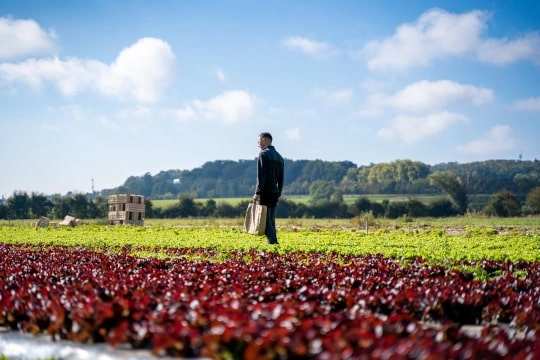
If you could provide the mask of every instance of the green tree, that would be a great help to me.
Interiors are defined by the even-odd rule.
[[[354,180],[354,176],[356,178],[357,184],[355,188],[353,188],[357,191],[351,191],[351,193],[357,193],[361,194],[376,193],[373,188],[369,180],[369,175],[374,164],[370,164],[369,166],[363,166],[359,167],[356,174],[348,174],[353,176],[351,180]],[[347,188],[345,190],[347,193]]]
[[[506,190],[502,190],[491,197],[490,201],[483,210],[484,213],[488,215],[503,217],[511,217],[519,215],[521,212],[521,206],[519,200],[513,192]]]
[[[525,204],[528,210],[529,211],[533,214],[540,214],[540,186],[538,186],[531,190],[528,194],[526,198]]]
[[[89,200],[87,206],[87,217],[93,219],[98,219],[107,218],[108,214],[108,206],[107,202],[104,197],[99,195],[92,200]]]
[[[59,219],[63,218],[67,215],[70,214],[70,206],[71,198],[67,196],[55,195],[54,195],[52,199],[53,207],[51,211],[53,219],[54,218]]]
[[[8,219],[9,215],[8,208],[6,204],[0,203],[0,219]]]
[[[47,199],[47,197],[43,194],[35,192],[32,192],[29,200],[31,213],[33,217],[49,216],[49,212],[53,205],[51,201]]]
[[[407,160],[396,160],[390,164],[395,168],[396,185],[395,192],[409,193],[413,184],[419,180],[424,179],[429,175],[430,171],[429,166],[421,162],[405,159]]]
[[[310,204],[316,204],[320,202],[329,201],[336,190],[336,187],[330,182],[322,180],[315,180],[309,188]]]
[[[185,194],[181,194],[179,198],[179,215],[182,217],[190,217],[197,216],[198,214],[197,207],[193,197]]]
[[[407,202],[407,215],[411,217],[422,217],[429,216],[429,214],[428,207],[422,202],[418,200],[410,198]]]
[[[284,199],[279,199],[279,205],[276,209],[276,217],[283,218],[302,218],[307,216],[307,212],[308,206],[302,203],[298,203]]]
[[[391,201],[393,202],[389,202],[386,208],[386,217],[392,219],[400,218],[400,217],[408,215],[409,208],[408,207],[408,202],[406,201]]]
[[[205,205],[203,209],[203,215],[206,216],[211,216],[209,217],[215,216],[217,205],[216,201],[213,199],[207,199]]]
[[[179,202],[170,206],[169,206],[163,210],[162,210],[161,214],[163,218],[177,218],[181,216],[180,211],[180,204]],[[159,209],[154,209],[157,210]]]
[[[380,217],[384,216],[386,209],[384,205],[377,202],[373,202],[366,197],[360,197],[351,205],[348,208],[349,213],[354,216],[359,216],[370,213],[375,217]]]
[[[446,217],[453,216],[457,215],[457,209],[453,205],[451,201],[447,199],[439,199],[434,201],[428,205],[429,209],[429,215],[433,217]]]
[[[450,172],[436,172],[429,175],[430,182],[431,182],[437,185],[450,196],[458,212],[462,214],[466,212],[468,205],[468,197],[466,191],[459,178],[454,174]]]
[[[431,167],[431,172],[446,171],[450,171],[460,178],[464,186],[469,194],[493,194],[503,189],[507,189],[517,194],[525,196],[533,188],[540,185],[540,161],[492,160],[462,164],[454,163],[438,164]]]
[[[366,197],[361,197],[357,199],[356,199],[354,204],[359,211],[362,212],[367,212],[371,210],[371,208],[372,202]]]
[[[239,212],[237,208],[236,208],[230,204],[225,202],[222,202],[217,205],[216,210],[216,216],[220,217],[229,218],[233,218],[239,216]],[[244,211],[243,209],[244,213],[243,215],[245,215],[245,208]]]
[[[386,163],[380,163],[382,164],[377,164],[372,167],[371,168],[368,175],[368,181],[375,193],[393,193],[395,190],[397,177],[395,172],[395,168],[392,164]]]
[[[357,168],[348,168],[347,172],[343,178],[340,182],[340,187],[347,193],[351,194],[358,193],[358,172],[359,172]]]
[[[152,218],[155,216],[154,211],[153,204],[151,200],[145,197],[145,217],[148,218]]]
[[[12,196],[7,199],[7,204],[8,210],[11,216],[16,219],[28,219],[30,210],[30,198],[26,192],[22,191],[15,191]]]
[[[88,213],[88,200],[85,194],[81,193],[75,193],[71,198],[69,202],[70,210],[69,208],[70,213],[69,215],[80,219],[89,218]]]
[[[309,215],[316,218],[344,218],[351,217],[347,210],[347,205],[342,202],[328,201],[321,201],[314,204],[309,207]]]
[[[330,201],[335,202],[344,202],[343,192],[337,187],[335,187],[335,191],[332,193],[330,197]]]
[[[309,189],[315,181],[323,181],[335,184],[339,184],[350,168],[356,168],[355,164],[349,161],[333,162],[318,160],[309,161],[303,160],[298,162],[289,163],[289,161],[285,161],[285,184],[284,193],[293,194],[305,194],[309,193]],[[291,177],[297,175],[295,179]]]
[[[377,218],[379,217],[383,217],[387,209],[386,206],[389,204],[385,203],[372,202],[371,204],[370,211],[373,216]]]

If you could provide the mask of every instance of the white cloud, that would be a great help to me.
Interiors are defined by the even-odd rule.
[[[467,144],[455,148],[460,152],[474,155],[485,156],[493,156],[509,150],[513,150],[516,149],[517,144],[516,140],[512,138],[512,131],[510,127],[503,125],[496,125],[478,139],[472,141]]]
[[[175,114],[179,120],[185,120],[198,118],[221,121],[225,123],[235,123],[247,120],[252,117],[255,113],[256,108],[259,102],[258,98],[242,90],[235,90],[233,91],[228,91],[206,101],[196,99],[190,104],[180,109],[175,110]]]
[[[106,71],[106,66],[96,61],[88,60],[70,59],[63,61],[55,57],[47,59],[30,59],[17,64],[7,63],[0,64],[0,78],[6,84],[15,83],[21,83],[36,89],[40,89],[46,83],[51,82],[59,89],[61,93],[67,96],[73,95],[85,88],[90,87],[96,76],[101,76],[102,73]]]
[[[131,46],[122,50],[115,61],[101,77],[97,83],[97,88],[102,92],[109,95],[123,97],[127,95],[141,102],[151,103],[157,101],[160,92],[169,79],[174,69],[175,57],[168,43],[160,39],[154,38],[142,38]]]
[[[399,109],[413,111],[426,111],[439,110],[448,104],[457,103],[470,103],[478,105],[493,101],[494,95],[492,89],[481,88],[446,80],[440,81],[421,81],[407,86],[392,96],[388,97],[385,101],[386,105]]]
[[[392,37],[379,41],[370,41],[363,50],[370,56],[368,67],[372,70],[404,70],[412,66],[421,65],[428,65],[432,60],[450,55],[456,55],[465,53],[475,46],[481,32],[485,27],[484,22],[487,14],[479,11],[474,11],[459,15],[452,14],[440,9],[433,9],[422,14],[416,23],[402,25],[397,28],[395,33]]]
[[[335,52],[330,44],[309,39],[304,37],[298,36],[294,36],[283,39],[280,43],[284,47],[298,50],[308,55],[316,57],[324,58],[332,56]]]
[[[29,59],[20,63],[0,63],[0,81],[6,84],[14,84],[21,83],[36,89],[41,88],[46,83],[50,83],[57,87],[63,95],[72,96],[85,90],[94,90],[108,96],[134,100],[145,103],[149,103],[157,101],[162,90],[165,86],[173,73],[175,58],[169,45],[160,39],[152,38],[143,38],[131,46],[121,51],[116,60],[109,66],[95,60],[84,60],[73,58],[62,60],[58,58],[36,59]]]
[[[487,27],[486,22],[490,15],[486,12],[476,10],[460,14],[453,14],[440,9],[432,9],[422,14],[415,23],[407,23],[398,27],[393,36],[382,40],[369,41],[362,50],[368,57],[368,69],[379,71],[402,71],[415,66],[427,66],[434,60],[445,58],[451,56],[476,55],[480,61],[496,64],[506,64],[517,60],[530,59],[540,64],[540,37],[538,33],[530,33],[514,40],[485,38],[481,37]]]
[[[540,65],[540,33],[531,33],[515,40],[501,39],[488,39],[480,43],[476,51],[479,60],[481,61],[498,65],[505,65],[517,61],[530,59],[537,64]]]
[[[439,111],[445,110],[449,105],[468,105],[466,104],[480,105],[492,102],[495,97],[491,89],[464,84],[447,80],[435,81],[428,81],[424,80],[406,86],[392,95],[388,95],[381,92],[375,92],[365,96],[366,102],[356,114],[368,117],[379,115],[387,109],[393,109],[415,113]]]
[[[540,111],[540,97],[531,97],[531,98],[519,100],[514,103],[513,107],[518,110],[533,111]]]
[[[53,31],[46,32],[33,20],[18,20],[7,17],[0,17],[0,50],[0,58],[15,58],[15,57],[49,53],[55,52],[55,40],[56,36]]]
[[[378,135],[383,138],[388,140],[399,139],[408,144],[414,143],[420,140],[440,133],[458,123],[465,123],[469,121],[464,115],[447,112],[442,112],[419,116],[413,116],[401,115],[396,117],[388,127],[383,128],[378,131]]]
[[[332,105],[342,105],[350,103],[351,100],[354,93],[352,89],[342,89],[334,91],[327,91],[318,89],[313,92],[313,96],[324,101],[326,103]]]
[[[297,140],[301,139],[301,135],[300,130],[299,128],[294,128],[286,130],[286,137],[291,140]]]

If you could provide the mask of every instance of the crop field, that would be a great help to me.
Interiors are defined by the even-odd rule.
[[[338,222],[279,220],[279,246],[265,244],[265,238],[245,234],[238,220],[182,223],[150,222],[145,227],[84,224],[78,227],[36,228],[19,224],[0,225],[0,328],[90,344],[101,343],[148,351],[155,356],[191,357],[218,359],[540,359],[540,227],[537,220],[513,220],[448,226],[449,223],[380,224],[369,229]]]

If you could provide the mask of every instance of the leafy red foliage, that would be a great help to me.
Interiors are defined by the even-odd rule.
[[[132,249],[125,248],[119,254],[108,254],[83,248],[44,246],[40,248],[0,244],[0,325],[37,334],[46,332],[55,338],[86,342],[129,343],[135,348],[147,348],[157,355],[258,359],[320,359],[368,358],[373,359],[523,359],[540,358],[540,263],[483,261],[480,265],[488,272],[502,274],[490,280],[478,281],[467,273],[427,264],[421,259],[409,260],[406,266],[381,255],[360,256],[316,253],[233,252],[225,262],[187,260],[183,255],[215,255],[212,249],[169,249],[169,253],[178,258],[166,260],[128,256]],[[462,330],[466,324],[485,324],[480,336],[473,336]],[[515,276],[516,270],[528,273],[523,279]]]

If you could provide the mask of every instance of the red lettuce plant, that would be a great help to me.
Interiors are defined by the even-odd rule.
[[[235,251],[223,262],[189,260],[187,255],[208,258],[216,250],[206,249],[169,249],[170,260],[130,257],[131,249],[125,248],[115,255],[80,247],[75,248],[48,246],[28,248],[24,246],[0,244],[0,326],[39,334],[46,333],[57,339],[68,339],[86,343],[107,342],[113,345],[128,343],[134,348],[147,348],[157,355],[218,358],[321,359],[363,358],[390,359],[540,358],[540,265],[536,263],[515,263],[487,261],[477,265],[500,275],[489,280],[476,280],[468,273],[426,263],[421,259],[409,259],[406,265],[381,255],[360,256],[301,252],[285,254],[255,251]],[[465,325],[483,325],[476,336],[465,331]]]

